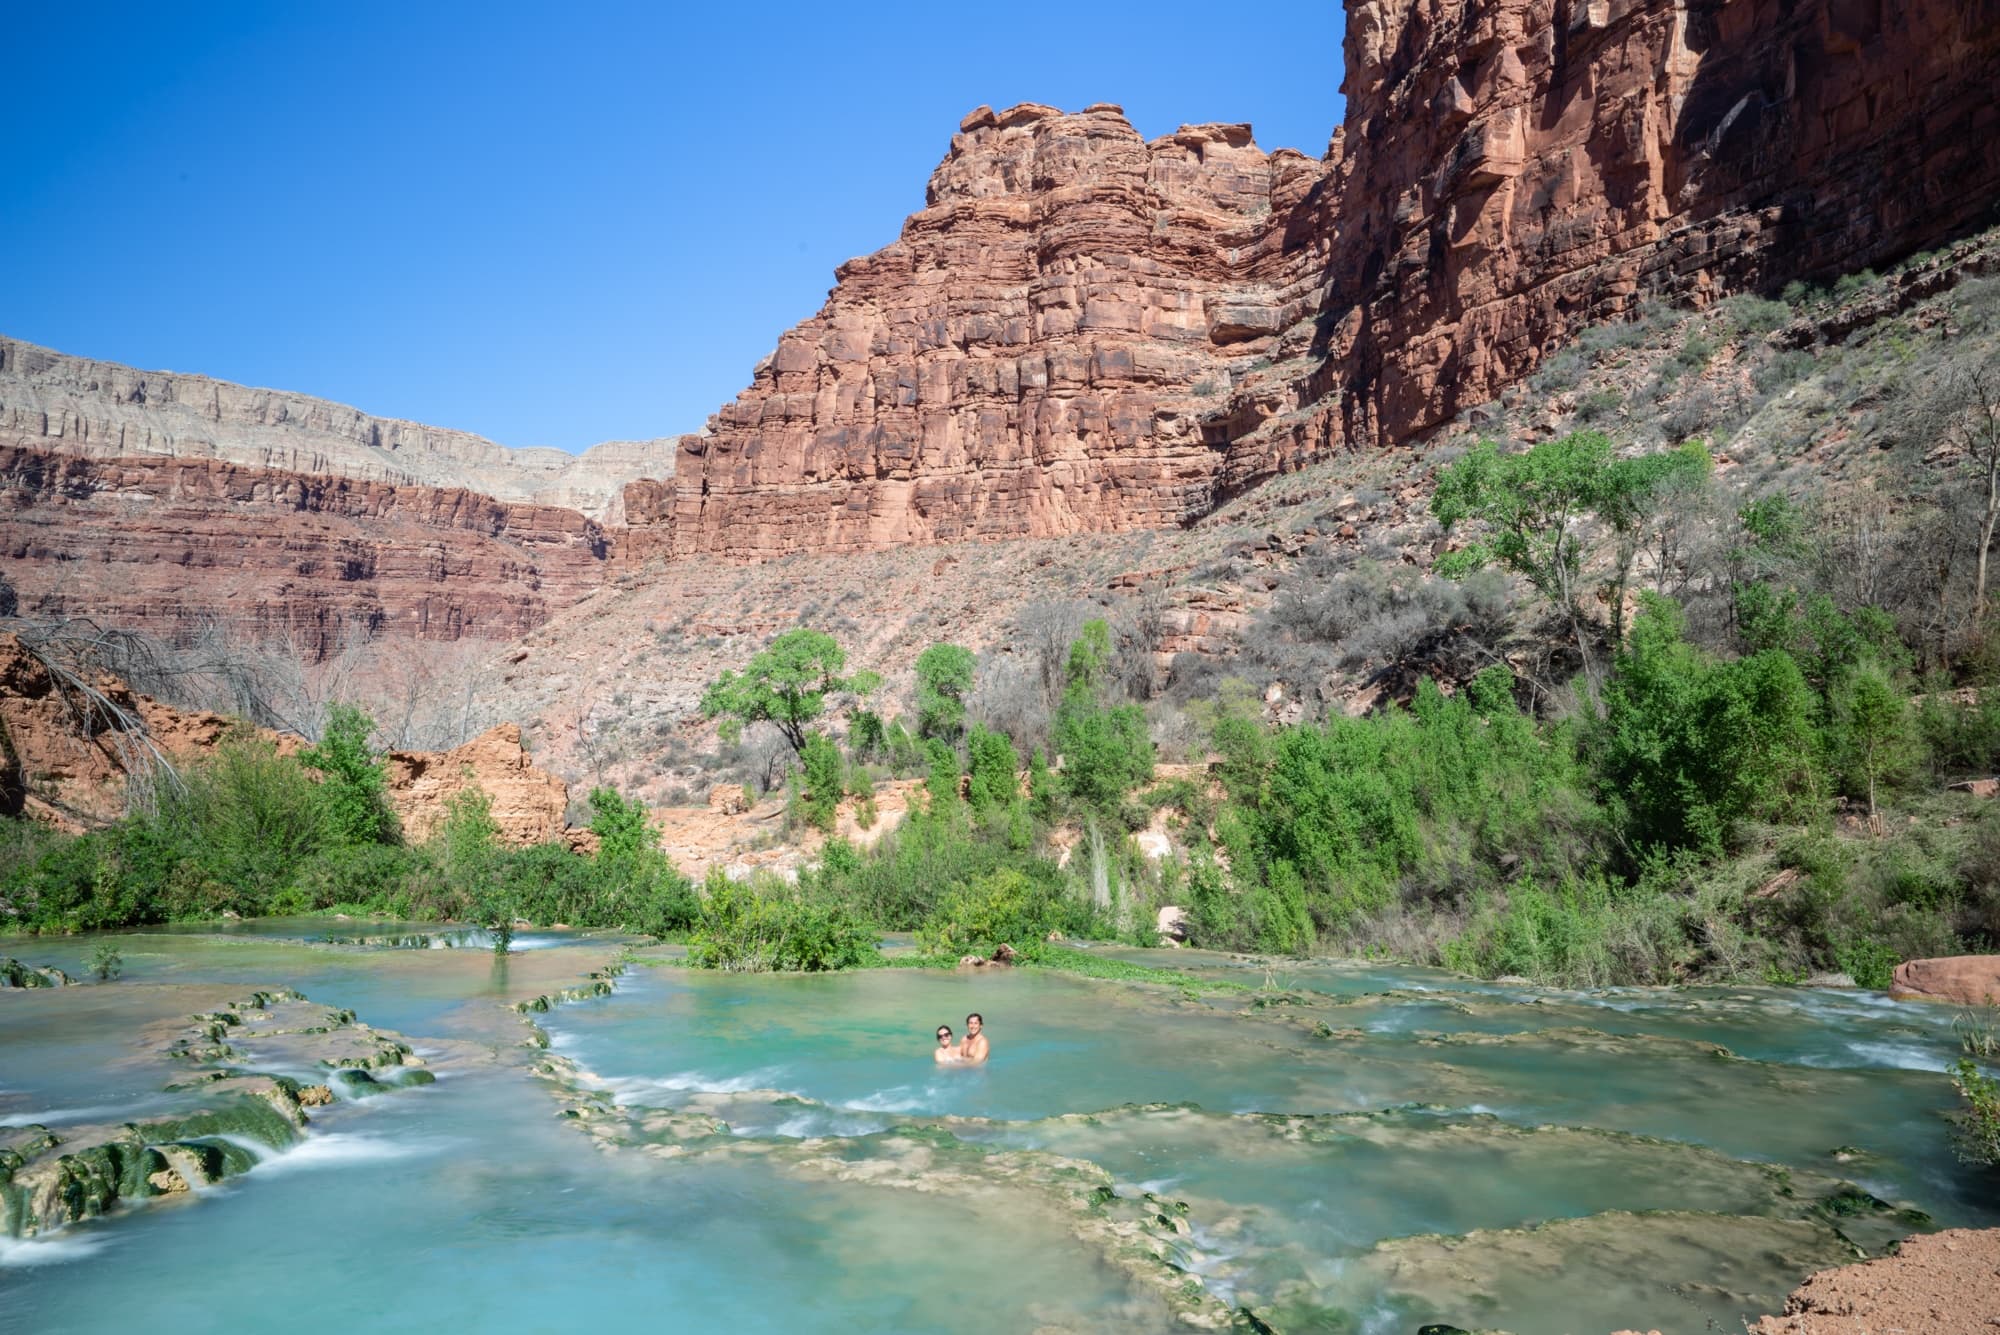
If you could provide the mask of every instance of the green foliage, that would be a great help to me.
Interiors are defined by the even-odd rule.
[[[341,844],[389,843],[395,832],[395,820],[386,803],[384,770],[380,759],[367,743],[376,726],[365,712],[350,705],[333,706],[320,741],[300,754],[300,762],[324,775],[322,793],[330,835]]]
[[[1721,849],[1739,820],[1777,813],[1793,798],[1815,791],[1818,781],[1812,694],[1792,657],[1775,649],[1732,661],[1720,661],[1685,642],[1685,620],[1677,605],[1651,594],[1643,594],[1630,643],[1605,694],[1606,714],[1593,742],[1604,796],[1636,847]]]
[[[809,732],[826,711],[828,697],[843,693],[866,695],[878,684],[872,673],[842,676],[846,653],[830,635],[802,627],[783,633],[738,672],[724,671],[704,692],[699,707],[704,718],[720,718],[725,739],[734,740],[749,723],[766,722],[773,724],[797,753],[803,754]]]
[[[1148,966],[1085,951],[1049,944],[1043,944],[1022,952],[1022,962],[1028,966],[1093,978],[1164,985],[1190,993],[1246,993],[1254,990],[1244,984],[1226,980],[1205,978],[1175,969]]]
[[[1838,763],[1847,792],[1866,797],[1870,814],[1876,813],[1879,785],[1907,777],[1919,760],[1919,740],[1905,697],[1879,664],[1865,661],[1843,676],[1836,689],[1831,709]]]
[[[601,786],[591,792],[592,828],[598,839],[597,851],[587,864],[573,858],[564,862],[553,845],[538,855],[544,865],[537,871],[524,866],[514,874],[525,916],[537,922],[563,922],[587,926],[613,926],[662,937],[685,930],[692,924],[697,907],[692,884],[675,869],[659,847],[659,836],[642,804]],[[567,893],[549,895],[558,886]]]
[[[1955,1117],[1954,1147],[1961,1161],[1970,1165],[1988,1167],[2000,1166],[2000,1081],[1983,1073],[1970,1058],[1962,1058],[1952,1067],[1951,1080],[1966,1105]]]
[[[1900,961],[1893,949],[1879,942],[1867,940],[1859,940],[1840,947],[1833,953],[1837,969],[1851,976],[1857,986],[1877,990],[1886,990],[1891,986],[1895,967]]]
[[[119,976],[123,968],[123,959],[121,953],[109,943],[105,942],[95,946],[89,958],[89,970],[101,982],[107,982]]]
[[[971,954],[987,956],[1004,943],[1022,951],[1043,940],[1054,930],[1070,935],[1089,931],[1092,917],[1086,908],[1046,880],[1038,880],[1012,868],[991,872],[946,893],[917,930],[918,945],[928,954],[949,957]]]
[[[976,660],[971,651],[955,644],[937,642],[921,652],[915,664],[918,735],[954,743],[963,731],[967,697],[973,688]]]
[[[708,878],[690,946],[689,961],[695,967],[740,972],[818,972],[865,966],[878,960],[877,933],[848,906],[804,898],[779,882],[735,882],[718,870]]]
[[[926,743],[928,766],[925,785],[931,813],[941,816],[957,808],[961,801],[961,769],[957,753],[953,748],[940,740],[933,739]]]
[[[802,754],[805,789],[803,805],[807,822],[829,835],[835,828],[838,804],[845,788],[842,757],[836,745],[824,735],[814,734],[808,737]]]
[[[1012,806],[1020,797],[1019,758],[1010,739],[1005,734],[990,731],[975,723],[967,739],[968,765],[968,798],[975,811],[983,812]]]

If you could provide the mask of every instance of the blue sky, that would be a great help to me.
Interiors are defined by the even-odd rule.
[[[1251,120],[1261,145],[1321,153],[1340,115],[1340,7],[1280,0],[1239,11],[1198,4],[718,4],[681,14],[668,5],[381,4],[30,5],[9,17],[9,127],[0,178],[0,332],[81,355],[318,394],[377,413],[476,431],[508,444],[564,446],[693,430],[742,387],[783,329],[818,310],[838,262],[892,241],[965,112],[980,104],[1117,102],[1149,138],[1186,122]]]

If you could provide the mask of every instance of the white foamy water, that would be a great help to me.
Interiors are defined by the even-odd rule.
[[[783,1091],[781,1081],[788,1068],[778,1065],[731,1077],[717,1077],[696,1070],[657,1077],[625,1076],[604,1076],[585,1071],[578,1073],[584,1082],[609,1091],[620,1104],[634,1103],[650,1107],[645,1095],[695,1093],[733,1094],[764,1090]]]
[[[388,1137],[358,1133],[337,1132],[310,1136],[284,1151],[272,1151],[266,1146],[255,1172],[262,1175],[394,1161],[432,1154],[446,1147],[447,1141]],[[233,1140],[247,1148],[249,1143]]]
[[[125,1120],[141,1112],[167,1104],[171,1100],[156,1097],[129,1103],[62,1108],[0,1114],[0,1127],[16,1127],[36,1124],[49,1125],[101,1119]]]
[[[45,1238],[17,1239],[0,1236],[0,1269],[17,1268],[67,1263],[97,1253],[109,1245],[109,1239],[104,1235],[59,1233]]]

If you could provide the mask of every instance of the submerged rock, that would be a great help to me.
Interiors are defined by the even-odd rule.
[[[37,988],[74,985],[75,980],[61,969],[51,966],[31,966],[11,957],[0,957],[0,987],[13,988]]]

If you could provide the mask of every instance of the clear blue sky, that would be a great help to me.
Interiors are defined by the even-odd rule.
[[[819,309],[837,263],[892,241],[964,114],[979,104],[1118,102],[1148,138],[1187,122],[1250,120],[1261,145],[1322,153],[1339,116],[1341,8],[1327,0],[1283,0],[1235,9],[1210,3],[782,4],[647,5],[265,3],[22,5],[7,21],[8,132],[0,166],[0,332],[84,356],[318,394],[377,413],[476,431],[505,443],[565,446],[691,431],[739,390],[785,328]]]

